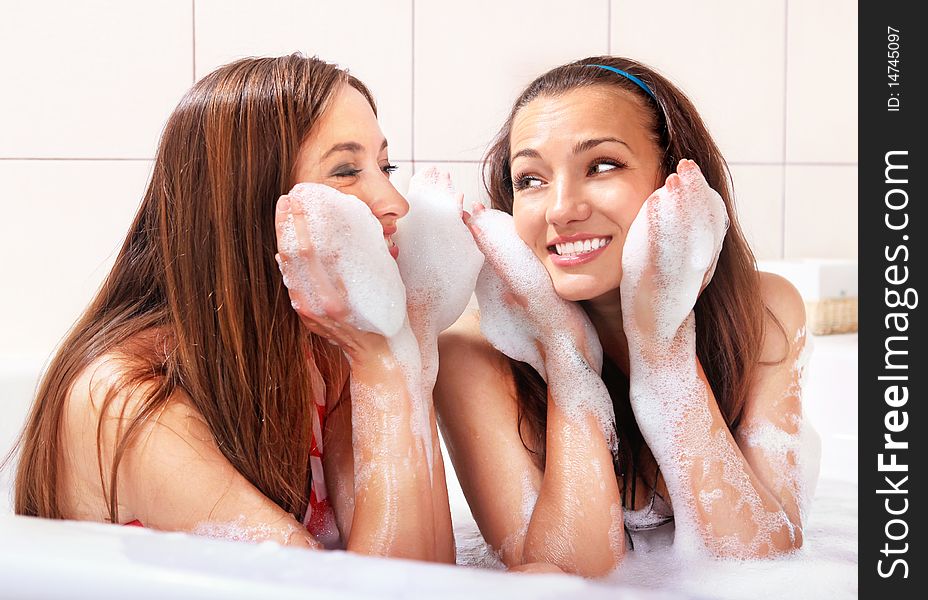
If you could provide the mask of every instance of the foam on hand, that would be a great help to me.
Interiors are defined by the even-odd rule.
[[[384,244],[383,229],[366,204],[354,196],[344,194],[328,186],[312,183],[299,183],[289,192],[290,202],[300,202],[307,221],[309,241],[325,272],[339,276],[341,280],[343,299],[350,309],[349,324],[361,330],[374,332],[390,337],[400,331],[406,319],[406,299],[405,290],[397,265]],[[324,298],[319,294],[309,271],[309,266],[299,255],[300,249],[293,216],[290,215],[284,227],[281,249],[293,256],[295,281],[285,281],[287,287],[299,286],[311,303],[311,309],[318,314],[324,314]]]
[[[449,175],[435,168],[429,168],[415,174],[410,181],[407,198],[410,208],[408,214],[398,221],[394,239],[400,251],[397,261],[406,290],[410,313],[423,316],[429,328],[438,333],[449,327],[461,316],[470,299],[484,259],[462,219],[461,203],[456,195]]]
[[[397,432],[407,425],[427,460],[431,477],[434,442],[430,425],[430,402],[422,395],[420,351],[407,317],[407,294],[398,266],[386,247],[383,228],[364,201],[321,184],[300,183],[289,192],[290,201],[299,203],[306,220],[306,230],[298,232],[295,218],[291,213],[283,227],[281,247],[295,267],[284,281],[289,290],[298,287],[302,297],[308,298],[314,314],[326,314],[327,295],[337,294],[348,309],[346,323],[360,330],[377,333],[386,337],[394,359],[401,370],[411,406],[408,424],[386,417],[401,399],[380,387],[369,387],[351,378],[353,433],[373,428],[382,432]],[[363,456],[361,440],[355,439],[353,444],[356,469],[355,493],[365,488],[375,474],[370,468],[372,456]],[[399,499],[392,485],[394,478],[385,481],[383,469],[396,469],[393,456],[386,461],[378,461],[377,485],[388,486],[383,492],[397,504]],[[301,252],[301,238],[312,247],[309,253]],[[387,525],[396,520],[395,512],[383,516]]]
[[[650,304],[655,313],[656,334],[663,343],[669,341],[691,311],[705,282],[711,279],[729,224],[726,207],[720,195],[710,188],[699,170],[695,166],[668,177],[668,184],[654,192],[646,201],[629,229],[623,249],[622,267],[623,271],[622,291],[624,308],[626,294],[630,302],[638,295],[640,284],[646,283],[656,288],[652,294],[642,295],[641,299],[659,297],[659,301]]]
[[[707,547],[717,556],[769,555],[781,552],[773,538],[794,540],[795,530],[784,510],[763,500],[745,468],[744,459],[732,443],[725,423],[711,414],[707,387],[697,375],[694,305],[705,282],[711,277],[728,225],[724,202],[709,186],[694,163],[681,163],[678,174],[669,176],[668,183],[649,198],[629,230],[623,252],[623,278],[621,286],[624,327],[630,349],[630,398],[636,421],[663,474],[673,500],[676,550],[701,554]],[[753,524],[738,534],[712,530],[711,520],[704,526],[706,518],[719,509],[750,518]],[[784,441],[768,431],[758,431],[754,439],[777,445]]]
[[[394,240],[400,250],[397,262],[405,286],[410,325],[419,342],[422,365],[421,387],[423,396],[431,407],[431,395],[438,372],[438,334],[456,321],[464,311],[473,293],[477,276],[484,260],[462,218],[462,199],[455,194],[449,174],[434,168],[429,168],[415,174],[411,179],[407,198],[410,208],[408,214],[398,221]]]
[[[586,414],[592,414],[597,419],[608,442],[615,451],[614,413],[611,398],[599,375],[602,367],[602,349],[596,332],[582,308],[558,296],[549,275],[538,258],[518,235],[511,215],[497,210],[476,210],[471,219],[471,226],[480,249],[486,259],[477,281],[476,294],[480,310],[481,332],[495,348],[510,358],[530,364],[549,384],[555,402],[577,423],[581,423]]]
[[[505,284],[492,266],[485,266],[481,271],[477,280],[475,292],[480,310],[480,329],[485,338],[498,350],[510,358],[530,365],[547,381],[547,375],[543,358],[535,342],[538,336],[527,319],[506,299],[507,289]]]

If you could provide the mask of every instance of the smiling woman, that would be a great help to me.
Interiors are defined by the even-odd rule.
[[[599,297],[606,290],[617,290],[622,277],[621,260],[625,235],[644,201],[661,184],[660,151],[649,129],[640,126],[640,108],[633,96],[618,95],[607,86],[574,89],[556,97],[542,97],[524,107],[513,124],[510,143],[514,151],[511,162],[515,223],[518,232],[547,266],[559,295],[565,299],[578,300]],[[569,118],[571,122],[571,135],[563,135],[562,123]],[[603,131],[616,133],[602,136]],[[579,231],[575,224],[583,223]]]
[[[674,546],[684,551],[742,558],[772,556],[799,548],[818,461],[815,433],[802,421],[801,386],[805,340],[803,302],[794,288],[782,278],[759,272],[735,217],[725,162],[690,100],[664,77],[634,60],[612,57],[591,57],[550,70],[531,83],[516,101],[485,161],[486,184],[494,208],[512,215],[510,224],[527,249],[506,239],[501,216],[477,209],[469,224],[502,292],[481,305],[481,311],[465,316],[441,338],[442,365],[468,365],[468,369],[441,368],[435,393],[440,422],[455,468],[481,531],[509,567],[546,562],[566,571],[598,576],[615,568],[644,532],[674,523]],[[507,335],[500,335],[500,314],[520,323]],[[528,335],[527,352],[509,340]],[[491,382],[473,391],[473,379]],[[525,273],[542,273],[527,283]]]
[[[441,458],[426,460],[432,453],[412,431],[410,416],[416,407],[396,355],[384,336],[355,327],[352,312],[339,302],[318,310],[300,299],[306,288],[344,290],[340,274],[323,269],[288,287],[286,275],[316,256],[303,207],[285,194],[297,184],[324,184],[356,197],[363,217],[373,216],[374,247],[389,266],[395,264],[376,238],[381,228],[388,250],[397,257],[391,236],[409,207],[388,179],[392,169],[371,94],[360,81],[330,63],[296,54],[284,57],[243,59],[222,67],[202,79],[185,95],[165,126],[146,195],[104,285],[60,347],[44,375],[23,435],[15,492],[17,514],[141,525],[156,529],[308,547],[342,547],[363,553],[453,562],[454,550]],[[350,384],[378,391],[362,398],[349,395]]]

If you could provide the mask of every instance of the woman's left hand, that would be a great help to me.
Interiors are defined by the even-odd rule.
[[[725,205],[718,193],[711,189],[695,162],[685,159],[680,161],[676,173],[669,175],[664,186],[655,191],[645,202],[629,229],[623,249],[622,303],[626,332],[634,332],[648,339],[669,343],[690,314],[699,295],[712,278],[729,222]]]

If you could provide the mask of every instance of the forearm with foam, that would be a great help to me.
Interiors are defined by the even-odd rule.
[[[391,338],[391,354],[379,360],[373,360],[364,364],[353,364],[351,380],[355,507],[351,536],[348,547],[366,548],[369,553],[423,559],[434,559],[434,537],[432,483],[433,449],[428,407],[422,400],[418,381],[408,356],[411,334],[405,335],[399,339]]]
[[[634,327],[627,327],[631,360],[630,389],[632,407],[640,430],[660,467],[673,503],[676,530],[675,548],[685,551],[709,550],[714,555],[741,557],[768,555],[789,549],[794,545],[796,533],[786,514],[752,472],[727,427],[695,354],[695,317],[691,312],[671,341],[664,343],[635,334]]]
[[[545,470],[541,489],[527,530],[523,547],[523,562],[550,562],[567,571],[588,575],[600,575],[612,570],[624,555],[623,511],[613,466],[613,454],[615,441],[611,402],[605,384],[572,342],[555,339],[548,343],[544,353],[549,385],[547,416]]]

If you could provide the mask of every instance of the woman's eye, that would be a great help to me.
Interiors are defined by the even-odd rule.
[[[603,173],[615,170],[625,165],[620,165],[614,162],[609,162],[603,161],[601,162],[597,162],[592,165],[589,170],[589,174],[596,174]]]
[[[354,177],[361,173],[361,169],[356,168],[348,166],[343,166],[338,168],[333,171],[333,176],[338,177]]]
[[[544,183],[536,177],[529,175],[523,175],[515,178],[514,181],[513,186],[515,190],[523,190],[528,188],[539,187]]]
[[[389,163],[381,167],[381,169],[384,173],[388,175],[388,176],[398,170],[398,166],[394,164],[389,164]]]

